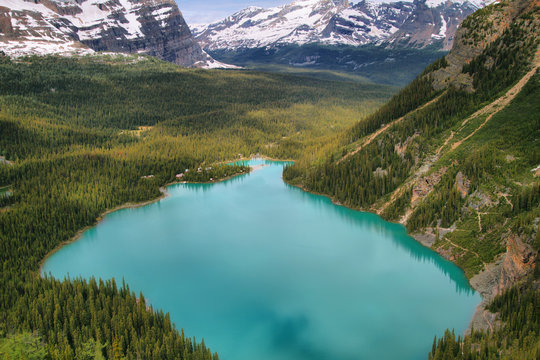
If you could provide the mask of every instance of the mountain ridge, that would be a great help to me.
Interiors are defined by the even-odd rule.
[[[252,6],[235,13],[220,21],[201,26],[197,25],[193,27],[194,36],[201,44],[203,48],[208,50],[265,47],[272,47],[287,44],[301,44],[318,43],[326,45],[349,45],[382,44],[389,47],[405,46],[422,48],[436,43],[444,50],[450,49],[455,31],[464,18],[479,8],[485,6],[490,1],[404,1],[380,3],[367,0],[359,2],[320,0],[299,0],[288,4],[268,9]]]
[[[32,2],[24,0],[1,0],[0,5],[0,43],[4,52],[10,56],[41,55],[54,53],[68,55],[74,54],[83,55],[91,54],[97,51],[144,54],[149,55],[184,66],[207,67],[225,67],[225,65],[217,62],[202,50],[192,34],[176,4],[173,0],[52,0],[37,0]]]

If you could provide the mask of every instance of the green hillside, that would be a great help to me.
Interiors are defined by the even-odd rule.
[[[349,207],[376,212],[384,218],[404,224],[413,236],[462,268],[484,300],[473,321],[474,332],[463,340],[449,331],[443,340],[434,341],[431,359],[481,359],[504,358],[536,359],[540,354],[540,283],[538,270],[540,243],[538,224],[540,217],[540,186],[538,166],[540,162],[540,83],[538,46],[540,38],[540,10],[530,1],[504,1],[478,11],[466,20],[458,32],[453,50],[444,58],[434,63],[379,110],[343,133],[333,145],[325,145],[316,158],[306,156],[285,170],[284,177],[287,181],[311,191],[324,194]]]
[[[423,73],[392,97],[395,87],[376,85],[360,77],[335,73],[335,69],[305,70],[304,76],[259,72],[186,69],[148,57],[103,55],[83,58],[35,57],[11,61],[0,53],[0,289],[0,357],[8,359],[218,359],[201,339],[194,339],[174,327],[168,315],[148,305],[143,294],[133,294],[128,285],[99,279],[62,281],[39,276],[39,266],[45,257],[109,210],[154,200],[162,196],[163,186],[176,180],[176,174],[184,172],[184,180],[201,182],[221,179],[250,169],[223,163],[254,154],[297,161],[285,169],[284,180],[310,191],[323,194],[348,207],[375,212],[388,220],[401,222],[417,240],[460,266],[484,299],[474,318],[470,334],[457,337],[450,329],[443,338],[434,340],[430,359],[538,359],[540,355],[540,240],[538,229],[540,218],[540,80],[539,70],[540,10],[532,0],[513,0],[494,4],[473,14],[460,26],[452,52],[426,68]],[[395,74],[376,73],[359,75],[390,83]],[[405,69],[414,69],[415,61],[402,63]],[[328,59],[341,49],[327,49]],[[304,50],[288,49],[301,57]]]
[[[0,56],[0,257],[2,265],[0,280],[0,356],[4,359],[37,358],[68,359],[130,358],[155,359],[217,359],[201,340],[188,337],[172,325],[168,315],[148,306],[142,294],[133,294],[127,285],[95,279],[88,282],[80,280],[62,281],[41,278],[38,273],[41,261],[59,245],[70,240],[82,229],[93,224],[106,211],[125,204],[133,204],[155,199],[161,195],[160,187],[175,180],[175,175],[189,169],[183,180],[208,181],[247,171],[246,167],[218,165],[224,161],[259,153],[274,157],[293,158],[308,148],[325,142],[377,108],[390,97],[394,88],[260,73],[190,70],[150,58],[127,56],[99,56],[75,59],[51,57],[22,59],[16,62]]]

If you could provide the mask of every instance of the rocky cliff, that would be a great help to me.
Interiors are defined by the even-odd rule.
[[[293,44],[301,45],[311,43],[331,45],[354,45],[377,44],[392,47],[400,46],[421,48],[431,45],[437,46],[444,50],[449,50],[453,42],[454,33],[463,19],[478,9],[486,5],[490,1],[419,1],[377,2],[369,0],[364,0],[360,2],[320,0],[298,0],[289,4],[269,9],[251,7],[236,13],[219,22],[194,28],[194,34],[204,48],[209,50],[226,49],[252,48]]]
[[[193,37],[174,0],[0,0],[0,41],[3,51],[10,55],[16,56],[29,54],[72,53],[84,54],[99,51],[146,54],[184,66],[220,66],[211,57],[204,52]]]
[[[486,47],[499,38],[510,26],[516,19],[521,14],[530,12],[536,7],[540,6],[540,1],[533,1],[521,0],[510,2],[501,2],[477,12],[472,15],[463,22],[461,27],[456,31],[455,38],[455,42],[450,52],[445,58],[448,64],[440,69],[432,73],[433,85],[436,90],[446,89],[451,83],[455,87],[473,91],[472,79],[469,75],[462,72],[463,66],[469,63],[474,58],[482,53]],[[533,33],[537,30],[532,28],[528,30]]]

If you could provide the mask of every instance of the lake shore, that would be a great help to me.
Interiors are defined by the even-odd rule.
[[[171,197],[162,203],[137,210],[120,212],[110,217],[97,229],[85,234],[75,246],[69,246],[49,260],[43,267],[59,280],[68,274],[100,278],[123,277],[136,294],[140,291],[159,309],[171,313],[171,320],[197,335],[206,334],[213,344],[225,354],[230,340],[212,332],[205,323],[214,316],[184,318],[186,306],[178,299],[193,286],[204,282],[204,291],[211,293],[222,284],[242,284],[247,292],[239,291],[236,299],[215,308],[217,312],[245,311],[240,298],[250,294],[261,299],[267,308],[318,309],[318,314],[308,316],[315,323],[327,318],[332,324],[347,321],[353,312],[358,318],[355,327],[359,332],[344,330],[352,339],[356,336],[378,337],[379,331],[392,337],[400,332],[394,316],[388,316],[388,309],[395,309],[394,304],[407,307],[395,294],[404,294],[411,288],[417,288],[424,301],[412,301],[414,310],[399,318],[398,323],[415,323],[422,335],[414,340],[422,355],[426,353],[434,333],[440,334],[447,326],[464,331],[474,308],[480,300],[478,294],[474,294],[457,267],[418,245],[401,228],[372,215],[334,206],[330,201],[289,187],[282,180],[283,163],[256,161],[248,165],[269,164],[263,171],[222,185],[179,186],[169,189]],[[270,333],[260,337],[263,343],[271,341],[273,332],[280,333],[273,320],[260,314],[256,300],[249,321],[255,325],[263,323]],[[196,310],[208,315],[208,305],[216,300],[203,292],[202,301],[196,300],[200,293],[189,296],[185,303],[197,304]],[[169,286],[177,274],[191,273],[189,282],[182,287]],[[283,290],[278,301],[266,303],[268,292],[275,289]],[[374,295],[367,301],[366,311],[354,312],[365,297],[366,288]],[[336,301],[343,316],[328,312],[328,301]],[[440,319],[436,304],[448,303],[448,313]],[[380,321],[377,333],[363,320],[367,317]],[[353,340],[352,345],[361,353],[365,349]],[[393,260],[379,267],[385,257]],[[241,259],[250,259],[246,264],[238,266]],[[234,325],[249,330],[241,321]],[[275,214],[273,221],[268,222],[268,214]],[[410,270],[408,276],[402,272],[404,266]],[[432,316],[415,316],[415,311]],[[436,327],[428,319],[438,319]],[[278,264],[282,271],[271,271]],[[336,229],[340,236],[332,239]],[[366,251],[366,246],[373,246],[372,251]],[[396,276],[387,276],[390,269]],[[266,284],[275,284],[275,288],[269,288]],[[207,219],[214,219],[210,227]],[[448,277],[453,280],[446,287]],[[298,289],[292,295],[289,289]],[[341,325],[335,329],[347,329]]]
[[[471,278],[467,278],[469,284],[482,298],[481,302],[477,307],[465,332],[469,334],[472,328],[479,330],[487,330],[493,328],[493,324],[496,320],[493,314],[489,313],[487,307],[495,292],[497,284],[492,281],[492,275],[495,271],[499,270],[500,262],[496,262],[486,270],[476,275]],[[420,232],[412,234],[407,234],[423,246],[438,254],[446,259],[443,254],[432,247],[435,240],[435,235],[427,232]],[[334,205],[341,206],[357,211],[368,212],[380,216],[377,212],[372,209],[367,209],[357,208],[345,205],[338,201],[333,197],[326,194],[318,193],[307,189],[301,184],[293,184],[283,179],[284,182],[291,186],[297,187],[303,191],[328,198]],[[460,266],[450,259],[447,260],[453,263],[463,271]],[[385,220],[386,221],[402,225],[404,223]]]
[[[137,203],[127,203],[105,211],[98,217],[94,223],[81,229],[70,239],[60,244],[50,252],[40,261],[37,276],[41,276],[45,262],[54,254],[65,246],[79,240],[84,232],[100,224],[108,214],[124,209],[131,209],[141,207],[155,203],[168,197],[170,194],[167,190],[168,187],[173,185],[189,183],[197,184],[197,182],[182,182],[174,181],[164,185],[159,188],[161,195],[153,199]],[[481,295],[482,301],[477,307],[475,312],[466,331],[469,332],[472,326],[476,329],[487,329],[493,327],[487,318],[486,311],[486,307],[488,302],[484,295],[487,291],[493,291],[493,289],[489,289],[489,284],[481,281],[472,281],[472,278],[468,280],[470,286]],[[307,189],[303,186],[298,184],[292,184],[282,179],[286,184],[296,187],[305,192],[325,197],[331,200],[334,205],[343,206],[353,210],[373,213],[378,214],[370,209],[365,209],[350,207],[345,205],[328,195],[314,192]],[[415,234],[407,234],[419,243],[442,256],[441,253],[432,248],[429,239],[429,234],[419,233]],[[284,162],[295,161],[291,160],[276,159],[265,156],[257,155],[253,155],[248,158],[244,158],[232,161],[222,162],[220,164],[261,159],[262,160]],[[203,183],[207,184],[223,182],[248,173],[239,173],[233,175]],[[261,164],[252,166],[250,173],[261,169],[269,165]],[[398,222],[393,223],[404,225]]]
[[[238,176],[245,175],[261,169],[268,165],[260,164],[262,165],[250,166],[251,168],[250,173],[241,173],[235,174],[222,178],[206,182],[192,182],[182,181],[184,182],[174,181],[159,187],[161,195],[156,198],[136,203],[126,203],[105,211],[98,216],[93,224],[87,226],[77,231],[75,235],[69,239],[59,244],[44,257],[39,263],[38,271],[36,275],[38,277],[42,277],[43,267],[46,261],[53,255],[65,246],[78,241],[84,232],[99,225],[107,215],[120,210],[138,208],[152,204],[167,198],[170,194],[167,189],[170,186],[189,183],[198,184],[204,183],[206,184],[217,183],[229,180]],[[288,161],[286,160],[271,160],[268,158],[261,156],[256,156],[254,155],[249,158],[237,161],[246,161],[258,159],[261,159],[273,161]],[[235,161],[226,161],[218,164],[230,163]]]
[[[57,246],[51,251],[40,261],[38,270],[37,277],[41,277],[43,270],[43,266],[48,259],[53,255],[60,250],[65,246],[75,242],[80,239],[83,233],[88,230],[99,225],[104,219],[107,215],[120,210],[125,209],[130,209],[142,207],[159,201],[166,198],[170,195],[166,188],[171,185],[178,184],[178,182],[173,182],[162,186],[158,189],[162,194],[156,198],[141,202],[137,203],[126,203],[122,205],[107,210],[98,216],[98,217],[92,225],[89,225],[81,229],[70,239],[61,243]]]

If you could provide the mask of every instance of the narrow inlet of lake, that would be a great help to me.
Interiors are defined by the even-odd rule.
[[[108,215],[95,227],[85,232],[79,240],[66,246],[47,259],[42,271],[59,279],[80,277],[125,280],[136,294],[141,290],[153,307],[170,313],[171,320],[188,335],[201,339],[224,360],[401,359],[426,359],[435,335],[441,336],[446,328],[455,329],[458,334],[465,330],[480,299],[479,295],[472,290],[460,269],[408,236],[404,227],[384,221],[376,215],[355,211],[333,204],[325,197],[310,194],[284,183],[281,176],[284,163],[254,160],[249,165],[266,165],[261,170],[222,182],[210,184],[179,184],[168,187],[170,196],[158,202],[139,208],[121,210]]]

